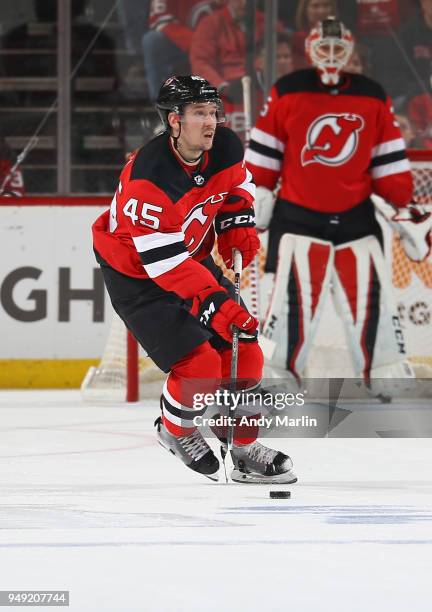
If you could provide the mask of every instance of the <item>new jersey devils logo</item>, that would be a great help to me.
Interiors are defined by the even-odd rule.
[[[322,115],[315,120],[309,127],[306,138],[306,143],[302,149],[301,160],[303,166],[313,163],[319,163],[331,166],[338,166],[343,164],[349,160],[354,154],[357,148],[359,139],[359,133],[364,127],[364,119],[358,115],[346,113],[340,114],[330,114]]]
[[[214,194],[208,197],[203,201],[194,206],[189,212],[185,218],[182,228],[185,235],[185,243],[191,255],[197,252],[210,228],[213,224],[214,218],[224,199],[228,192],[223,192],[218,194]]]

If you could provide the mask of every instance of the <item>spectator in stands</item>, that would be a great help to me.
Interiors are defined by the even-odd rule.
[[[410,61],[411,67],[405,62],[405,75],[406,80],[405,85],[409,91],[416,95],[428,93],[430,96],[432,89],[432,0],[420,0],[420,11],[411,18],[406,25],[400,32],[400,39]]]
[[[415,96],[408,101],[408,111],[409,117],[413,125],[415,131],[418,148],[432,149],[432,94],[428,92]]]
[[[369,77],[370,71],[370,60],[369,49],[364,45],[360,43],[355,43],[354,50],[350,59],[348,63],[345,68],[345,72],[356,74],[364,74]]]
[[[294,69],[292,49],[289,35],[284,32],[278,32],[276,42],[276,79],[293,71]],[[264,74],[266,62],[265,50],[266,51],[264,40],[257,46],[255,65],[258,83],[263,90],[264,87]]]
[[[390,25],[388,29],[389,35],[375,40],[368,38],[367,42],[372,48],[372,56],[375,74],[382,82],[397,106],[405,105],[409,99],[420,94],[430,94],[431,90],[432,66],[432,0],[420,0],[417,8],[410,18],[396,32]],[[400,16],[406,15],[406,8],[404,14],[400,5]]]
[[[204,16],[210,14],[217,3],[207,0],[151,0],[149,20],[149,29],[142,38],[142,46],[144,63],[146,72],[150,99],[155,101],[161,85],[170,75],[182,73],[186,74],[190,72],[189,61],[189,53],[193,31]]]
[[[406,19],[413,4],[412,0],[357,0],[357,6],[355,24],[355,30],[358,36],[362,37],[379,36],[389,36],[391,30],[396,30],[401,24],[403,19]]]
[[[226,98],[232,102],[238,101],[241,94],[240,80],[246,71],[246,0],[227,0],[226,5],[203,19],[194,33],[192,39],[190,57],[192,72],[205,78],[222,92]],[[257,11],[255,23],[255,35],[256,43],[262,40],[264,32],[264,15]]]
[[[150,0],[119,0],[117,9],[119,21],[123,28],[126,49],[131,54],[141,57],[141,43],[143,34],[147,31],[148,27],[150,7]]]
[[[301,0],[282,0],[278,2],[278,17],[287,33],[292,33],[298,30],[298,27],[296,23],[296,17]],[[354,30],[357,16],[357,2],[368,1],[372,0],[336,0],[336,8],[338,16],[350,30]],[[265,0],[260,0],[258,5],[261,10],[264,10]],[[312,10],[319,9],[318,5],[315,5],[315,9],[313,7]],[[389,0],[376,0],[380,2]],[[403,0],[409,2],[412,0]]]
[[[295,69],[306,68],[308,64],[305,53],[305,41],[308,34],[313,27],[319,22],[330,16],[338,16],[336,0],[300,0],[297,7],[296,17],[295,21],[297,30],[292,38],[292,45]]]
[[[241,79],[246,73],[246,56],[247,50],[246,25],[246,0],[227,0],[226,4],[207,17],[203,18],[193,35],[190,54],[192,73],[198,74],[206,79],[221,92],[228,124],[241,138],[244,130],[243,95]],[[255,15],[255,43],[259,44],[264,34],[264,14],[258,11]],[[254,82],[252,99],[255,100],[255,84]]]
[[[255,63],[255,73],[252,84],[254,99],[253,109],[254,113],[253,122],[256,118],[257,112],[262,109],[263,105],[268,93],[265,89],[266,83],[265,75],[266,65],[266,49],[265,42],[263,39],[256,48]],[[276,42],[275,72],[276,80],[284,75],[294,71],[292,49],[290,39],[290,35],[285,32],[278,32]]]
[[[418,138],[417,138],[411,122],[409,118],[406,113],[401,111],[401,112],[395,114],[395,118],[399,125],[400,130],[405,142],[407,148],[415,148],[413,149],[421,148],[421,143]]]
[[[13,154],[6,142],[4,138],[0,138],[0,197],[21,197],[25,194],[23,176],[19,167],[12,169],[15,162]]]

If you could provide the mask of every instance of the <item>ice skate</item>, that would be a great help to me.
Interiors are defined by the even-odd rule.
[[[292,469],[293,463],[290,457],[279,451],[267,447],[257,441],[248,445],[242,446],[235,446],[231,453],[234,465],[234,469],[231,474],[231,479],[236,482],[247,483],[270,484],[291,484],[296,482],[297,478]]]
[[[231,479],[236,482],[264,484],[291,484],[296,482],[297,478],[292,469],[293,463],[290,457],[279,451],[274,450],[265,446],[259,442],[256,441],[248,445],[235,446],[231,454],[234,466],[234,469],[231,474]],[[227,452],[227,428],[218,426],[211,426],[211,429],[221,443],[221,453],[223,460]],[[219,417],[218,413],[215,418]]]
[[[157,435],[159,443],[174,455],[180,458],[183,463],[192,470],[202,474],[212,480],[217,481],[218,479],[219,462],[198,429],[188,436],[182,437],[176,437],[169,433],[163,424],[160,417],[154,422],[157,429]]]

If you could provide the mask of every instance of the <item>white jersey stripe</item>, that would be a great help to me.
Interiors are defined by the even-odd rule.
[[[372,178],[375,179],[383,178],[383,177],[399,173],[405,172],[410,170],[410,165],[408,159],[404,159],[392,163],[380,165],[372,168],[371,173]]]
[[[156,278],[161,275],[173,269],[179,265],[189,257],[189,252],[184,252],[169,258],[165,259],[149,264],[145,264],[144,268],[150,278]]]
[[[254,151],[248,148],[245,155],[245,160],[259,167],[266,168],[275,171],[279,172],[281,169],[281,161],[261,154]]]
[[[390,141],[385,142],[375,146],[372,150],[371,155],[372,158],[379,156],[388,154],[397,151],[403,151],[405,148],[405,143],[402,138],[398,138]]]
[[[251,131],[251,135],[250,139],[255,141],[261,144],[277,150],[284,153],[285,148],[284,143],[275,137],[265,132],[258,128],[254,127]]]
[[[143,235],[136,237],[132,237],[135,247],[138,252],[142,252],[183,241],[185,237],[183,232],[163,233],[159,232],[155,232],[147,235]]]

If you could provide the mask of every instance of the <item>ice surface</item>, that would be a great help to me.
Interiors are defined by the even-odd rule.
[[[292,456],[300,483],[287,487],[292,495],[290,500],[268,499],[269,486],[212,483],[189,471],[155,442],[153,422],[158,413],[156,402],[105,407],[81,404],[78,392],[4,392],[0,394],[0,589],[70,590],[70,610],[79,612],[192,611],[338,611],[422,612],[431,609],[432,515],[432,444],[430,439],[308,439],[276,440],[276,444]]]

